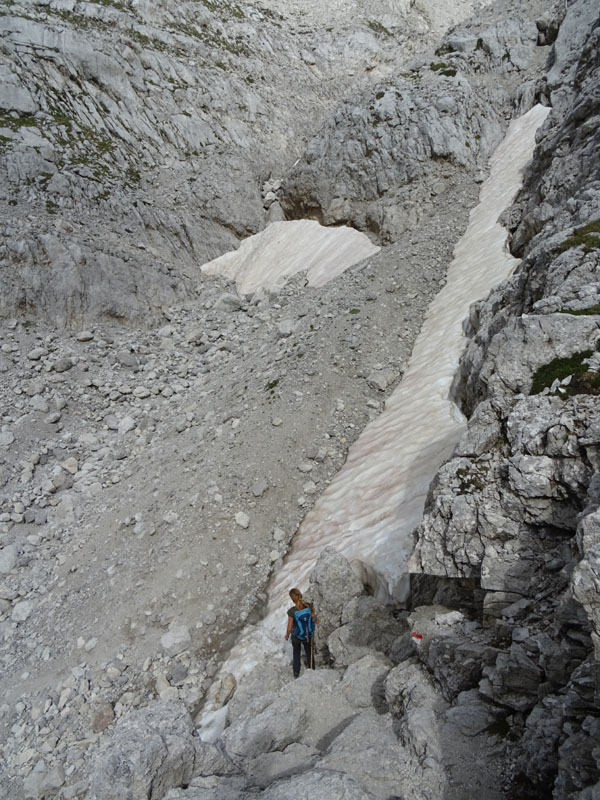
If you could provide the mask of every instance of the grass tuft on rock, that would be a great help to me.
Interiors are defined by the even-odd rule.
[[[600,315],[600,303],[591,306],[583,309],[560,309],[559,313],[574,315]]]
[[[582,246],[586,254],[595,249],[600,248],[600,219],[596,219],[574,230],[573,234],[566,239],[559,247],[559,252],[561,253],[574,248]]]
[[[593,351],[585,350],[576,353],[569,357],[556,358],[538,368],[533,377],[530,395],[540,394],[546,388],[550,388],[555,380],[564,380],[567,376],[572,376],[571,382],[563,388],[562,396],[567,397],[579,394],[588,394],[595,395],[600,394],[600,374],[590,371],[588,365],[582,362],[593,355]]]
[[[445,76],[454,77],[457,73],[457,69],[444,62],[439,62],[437,63],[432,63],[430,66],[431,71],[433,71]]]

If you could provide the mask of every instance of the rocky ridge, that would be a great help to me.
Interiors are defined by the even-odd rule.
[[[195,298],[201,264],[234,247],[241,238],[264,227],[263,183],[277,178],[301,155],[306,137],[334,107],[350,83],[362,85],[397,69],[399,61],[429,43],[455,15],[466,15],[473,7],[472,0],[417,10],[404,3],[390,16],[387,2],[372,3],[368,13],[351,7],[332,8],[332,26],[315,21],[315,9],[280,3],[238,3],[222,0],[185,3],[53,0],[28,3],[9,2],[1,17],[0,170],[7,192],[2,201],[2,257],[0,315],[12,317],[17,311],[64,326],[81,326],[92,319],[144,322],[150,315],[159,320],[173,303]],[[291,103],[287,87],[296,87]]]
[[[486,623],[485,644],[473,654],[480,667],[461,688],[474,689],[504,709],[514,743],[512,753],[517,769],[514,797],[588,798],[595,795],[600,774],[596,743],[599,728],[597,487],[598,451],[598,311],[599,227],[598,132],[594,120],[598,111],[598,14],[589,4],[574,3],[557,37],[548,83],[554,108],[540,135],[537,156],[530,169],[522,193],[507,216],[513,232],[512,250],[524,258],[517,274],[471,311],[472,339],[463,360],[455,393],[470,417],[468,431],[432,487],[429,508],[418,531],[414,570],[446,578],[435,589],[449,598],[470,596]],[[468,642],[462,636],[449,643],[430,643],[429,667],[448,692],[448,661],[458,666],[458,652]]]

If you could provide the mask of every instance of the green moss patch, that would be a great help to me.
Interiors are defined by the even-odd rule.
[[[445,76],[454,77],[457,73],[457,69],[444,62],[439,62],[437,63],[433,63],[429,66],[431,70]]]
[[[14,117],[0,110],[0,127],[10,128],[8,129],[15,131],[22,127],[34,127],[38,126],[38,120],[31,115],[14,116]]]
[[[116,9],[122,11],[128,10],[126,5],[124,2],[120,2],[120,0],[88,0],[88,2],[95,4],[114,7]]]
[[[561,253],[574,248],[582,246],[586,254],[595,249],[600,248],[600,218],[574,230],[573,234],[562,243],[559,248],[559,252]]]
[[[570,375],[572,376],[571,382],[563,388],[562,396],[566,397],[581,394],[590,394],[595,395],[600,394],[600,374],[589,371],[588,365],[582,362],[593,355],[593,350],[584,350],[576,353],[569,357],[555,358],[547,364],[540,367],[534,374],[530,395],[540,394],[546,388],[550,388],[555,380],[563,380]]]
[[[240,19],[244,19],[244,13],[240,6],[235,3],[228,2],[228,0],[198,0],[210,11],[219,14],[224,17],[234,17]]]
[[[600,303],[589,307],[588,308],[572,310],[568,309],[562,309],[557,313],[561,313],[573,315],[600,315]]]
[[[368,20],[367,24],[369,28],[375,32],[375,33],[391,37],[393,35],[391,31],[386,28],[383,24],[376,20]]]

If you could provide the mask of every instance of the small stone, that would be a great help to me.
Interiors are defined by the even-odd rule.
[[[10,431],[0,431],[0,446],[5,447],[9,447],[15,440],[14,434]]]
[[[98,733],[107,728],[111,724],[115,717],[113,707],[108,702],[102,706],[92,715],[91,722],[91,728],[94,733]]]
[[[139,366],[139,361],[135,353],[127,351],[120,351],[117,355],[117,360],[120,365],[128,368],[137,369]]]
[[[124,416],[119,423],[118,428],[119,434],[123,435],[134,429],[136,426],[135,420],[130,416]]]
[[[273,417],[271,421],[271,423],[274,427],[278,427],[281,426],[282,422],[283,422],[281,418],[277,417]]]
[[[251,491],[254,497],[261,497],[264,493],[267,490],[268,486],[267,482],[263,479],[255,482],[251,487]]]
[[[46,416],[44,421],[48,424],[55,424],[60,421],[62,416],[59,411],[54,411]]]
[[[237,295],[230,293],[224,293],[215,301],[213,308],[216,310],[228,311],[229,312],[238,311],[241,307],[241,301]]]
[[[57,790],[61,788],[65,781],[65,774],[63,768],[60,764],[57,764],[46,773],[41,784],[42,797],[49,797],[57,795]]]
[[[179,690],[175,687],[169,687],[160,692],[159,695],[160,699],[166,701],[177,701],[179,698]]]
[[[0,574],[8,574],[17,564],[18,553],[17,544],[11,544],[4,547],[0,552]]]
[[[170,683],[164,675],[159,673],[156,677],[154,684],[156,692],[160,695],[162,692],[171,687]]]
[[[66,706],[73,695],[73,690],[67,687],[62,690],[60,694],[57,706],[60,711]]]
[[[106,670],[106,674],[110,681],[113,682],[117,680],[121,675],[121,670],[113,664],[110,664]]]
[[[46,400],[40,395],[35,395],[29,400],[30,404],[34,409],[43,413],[47,413],[49,410],[49,406]]]
[[[191,642],[191,638],[189,630],[186,626],[175,626],[161,637],[160,642],[164,650],[171,656],[177,655],[186,650]]]
[[[512,642],[522,642],[527,640],[530,635],[530,631],[528,627],[515,627],[512,631]]]
[[[115,415],[109,414],[104,418],[104,422],[109,430],[115,430],[115,431],[119,429],[119,421]]]
[[[47,767],[43,760],[39,760],[32,771],[25,777],[23,784],[24,797],[33,800],[39,800],[43,795],[42,784],[47,773]]]
[[[33,349],[27,354],[27,358],[33,361],[37,361],[44,356],[48,355],[48,351],[42,347],[38,347]]]
[[[249,528],[250,521],[250,517],[244,512],[236,512],[235,518],[235,522],[241,527],[245,529]]]
[[[84,648],[86,652],[91,652],[96,646],[98,642],[98,639],[94,637],[90,639],[85,643]]]
[[[61,463],[61,467],[67,472],[72,475],[75,475],[78,471],[79,467],[77,459],[73,457],[69,457]]]
[[[283,319],[277,326],[277,333],[280,338],[285,338],[290,336],[294,331],[295,327],[294,322],[290,319]]]
[[[11,618],[13,621],[17,623],[26,621],[32,612],[34,605],[32,601],[24,600],[16,603],[13,607]]]
[[[65,372],[71,369],[73,365],[71,358],[67,357],[60,357],[54,364],[54,370],[59,373]]]
[[[83,330],[76,334],[76,339],[81,342],[85,342],[90,341],[94,339],[94,335],[91,331],[87,330]]]
[[[273,532],[273,537],[274,541],[278,542],[282,542],[286,540],[286,535],[285,531],[279,528],[275,528]]]
[[[175,429],[178,433],[182,433],[188,428],[189,424],[185,416],[181,416],[176,419],[175,424]]]
[[[151,393],[147,387],[143,386],[138,386],[134,388],[133,393],[137,398],[143,399],[149,397]]]
[[[391,370],[382,370],[381,372],[373,373],[367,377],[367,382],[370,387],[379,391],[384,391],[398,378],[398,373]]]
[[[271,562],[275,562],[276,561],[280,558],[280,554],[278,550],[273,550],[271,551],[270,551],[269,555]]]

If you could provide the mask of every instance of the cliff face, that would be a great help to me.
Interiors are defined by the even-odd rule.
[[[322,27],[312,6],[218,2],[44,1],[5,4],[1,17],[0,174],[7,191],[2,201],[2,255],[0,317],[22,313],[66,326],[100,319],[142,322],[158,316],[173,303],[197,297],[198,267],[265,225],[262,185],[272,176],[276,178],[302,153],[305,141],[350,85],[368,84],[396,69],[400,60],[424,47],[452,18],[462,18],[472,7],[470,0],[430,9],[376,2],[367,13],[350,8],[332,8],[330,23]]]
[[[574,2],[559,33],[547,82],[554,109],[539,134],[538,148],[521,193],[507,217],[512,231],[512,251],[523,259],[516,274],[471,311],[471,337],[455,387],[456,397],[470,416],[468,430],[434,484],[423,523],[418,527],[414,571],[454,579],[437,585],[437,591],[452,592],[451,584],[470,579],[478,587],[473,598],[487,626],[486,644],[496,649],[473,681],[482,695],[504,707],[515,739],[517,797],[591,797],[582,787],[598,780],[600,766],[597,757],[600,637],[599,578],[600,574],[598,473],[600,452],[600,383],[597,370],[600,250],[600,135],[597,122],[600,105],[599,19],[591,4]],[[429,666],[440,679],[447,669],[435,646],[429,650]]]

